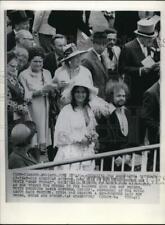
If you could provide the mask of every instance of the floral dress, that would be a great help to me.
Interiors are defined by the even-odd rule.
[[[61,111],[57,119],[57,122],[55,128],[54,141],[54,145],[58,147],[58,151],[56,156],[54,160],[56,162],[58,162],[75,158],[81,158],[85,157],[92,156],[96,153],[94,153],[94,148],[95,144],[93,140],[89,145],[85,144],[82,144],[81,142],[85,136],[90,137],[94,136],[97,137],[97,135],[95,129],[97,124],[93,113],[89,106],[87,110],[89,117],[89,121],[88,125],[86,125],[85,118],[82,110],[77,108],[73,110],[71,104],[67,104]],[[82,169],[80,170],[93,171],[95,168],[95,164],[94,160],[90,160],[92,161],[87,161],[80,163],[75,163],[71,165],[67,165],[63,166],[55,167],[55,169],[77,170]]]
[[[19,82],[16,76],[12,76],[8,74],[7,79],[7,103],[8,119],[8,123],[9,131],[11,126],[13,126],[14,120],[21,119],[25,119],[29,116],[28,112],[28,108],[26,103],[24,100],[24,89],[22,85]]]

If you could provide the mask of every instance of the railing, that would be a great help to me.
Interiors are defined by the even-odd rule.
[[[92,160],[96,160],[100,159],[101,160],[99,168],[100,171],[103,171],[104,165],[104,159],[111,156],[112,160],[111,167],[111,171],[116,171],[114,170],[115,166],[115,163],[116,157],[121,156],[121,170],[119,171],[124,171],[125,161],[126,156],[128,153],[131,158],[130,163],[130,165],[131,171],[135,171],[136,166],[136,160],[137,152],[140,157],[141,155],[141,162],[139,163],[140,167],[140,171],[144,172],[147,171],[148,155],[149,152],[153,152],[153,162],[152,171],[155,172],[156,170],[156,166],[158,159],[158,151],[160,147],[160,144],[153,144],[155,145],[142,146],[138,147],[130,148],[114,151],[112,151],[104,153],[96,154],[92,156],[81,158],[73,158],[69,160],[57,162],[52,162],[42,163],[32,166],[27,167],[24,169],[32,170],[47,169],[56,167],[69,164],[70,165],[74,164],[75,163],[80,163],[80,166],[82,162]]]

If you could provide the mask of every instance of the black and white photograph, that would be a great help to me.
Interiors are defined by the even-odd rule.
[[[55,165],[54,170],[119,171],[160,171],[160,154],[159,150],[160,128],[160,28],[161,18],[160,11],[52,11],[8,10],[6,14],[7,30],[6,38],[7,42],[7,58],[6,73],[7,87],[6,92],[7,111],[8,165],[9,169],[22,168],[37,164],[37,169],[44,167],[49,168],[49,162],[57,163],[64,161],[62,165]],[[65,161],[75,159],[74,163],[66,163]],[[81,159],[93,156],[92,160]],[[54,167],[51,163],[50,168]]]
[[[5,203],[68,203],[98,203],[161,204],[161,189],[165,183],[162,148],[159,147],[162,142],[161,117],[161,111],[163,98],[161,94],[162,70],[162,51],[165,46],[162,31],[162,18],[163,11],[158,7],[153,8],[149,7],[129,9],[129,6],[122,9],[118,7],[105,7],[93,9],[90,7],[69,9],[53,7],[53,1],[51,9],[36,7],[9,7],[4,9],[4,72],[0,78],[4,77],[4,145],[5,177]],[[165,221],[163,214],[159,221]]]

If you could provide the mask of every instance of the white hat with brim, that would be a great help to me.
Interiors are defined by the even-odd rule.
[[[88,79],[84,77],[84,78],[81,76],[77,76],[74,80],[69,86],[63,93],[63,97],[68,100],[67,101],[67,102],[71,102],[71,91],[72,91],[74,87],[78,86],[80,87],[84,87],[88,89],[89,91],[89,99],[90,101],[94,99],[97,96],[98,92],[98,88],[94,87],[90,82],[89,79]]]
[[[70,59],[71,58],[75,57],[75,56],[83,54],[87,52],[87,51],[82,50],[84,51],[82,51],[78,50],[75,44],[73,43],[71,43],[65,46],[64,47],[63,52],[64,50],[64,58],[60,61],[61,63],[65,61]]]
[[[88,51],[82,51],[76,50],[76,51],[72,53],[67,57],[62,59],[61,62],[63,62],[72,58],[78,55],[80,55],[85,53]]]
[[[141,20],[137,22],[137,30],[134,31],[135,34],[145,37],[153,38],[156,37],[155,27],[154,23],[150,20],[146,19],[141,19]]]

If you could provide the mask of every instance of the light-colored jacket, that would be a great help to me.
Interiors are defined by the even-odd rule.
[[[118,67],[119,58],[121,51],[120,47],[116,46],[113,46],[112,50],[114,54],[114,55],[111,61],[111,59],[110,59],[108,55],[108,51],[107,48],[105,49],[103,53],[105,64],[107,69],[112,69],[112,70],[116,68],[114,67]]]
[[[38,33],[49,35],[55,35],[56,33],[56,29],[51,26],[48,24],[48,20],[50,12],[51,11],[36,11],[35,14],[33,25],[32,31]]]

